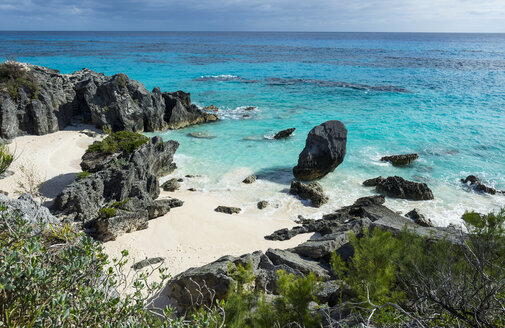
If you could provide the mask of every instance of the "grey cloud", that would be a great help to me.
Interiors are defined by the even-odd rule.
[[[126,0],[0,0],[0,29],[51,30],[218,30],[337,31],[476,31],[505,32],[505,4],[500,0],[486,0],[478,2],[465,0],[356,0],[352,1],[326,0],[299,1],[285,0]]]

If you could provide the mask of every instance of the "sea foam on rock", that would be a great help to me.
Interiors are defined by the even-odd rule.
[[[319,179],[331,172],[339,165],[343,162],[346,152],[347,130],[342,122],[336,120],[332,120],[324,123],[313,128],[308,134],[305,147],[299,155],[298,164],[293,169],[293,173],[296,179],[300,180],[309,181]]]

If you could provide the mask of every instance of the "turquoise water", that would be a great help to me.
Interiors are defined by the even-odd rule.
[[[374,191],[360,185],[363,180],[380,175],[399,175],[409,179],[426,182],[434,191],[436,200],[427,202],[387,201],[392,208],[403,212],[417,206],[440,224],[455,223],[466,208],[485,211],[505,205],[505,197],[474,194],[461,185],[459,179],[473,173],[497,188],[505,189],[505,171],[503,167],[505,146],[505,34],[321,33],[70,33],[0,32],[0,55],[25,62],[52,67],[66,74],[85,67],[109,74],[122,72],[152,88],[157,85],[166,91],[184,90],[191,92],[193,102],[201,106],[215,105],[222,120],[216,123],[163,133],[163,137],[178,140],[181,145],[178,152],[179,174],[202,174],[194,183],[201,189],[228,191],[251,203],[266,198],[282,203],[288,196],[283,192],[292,178],[290,170],[296,163],[308,132],[314,126],[330,119],[343,120],[348,130],[347,154],[343,164],[321,181],[332,201],[320,211],[328,211]],[[396,168],[378,161],[382,155],[417,151],[421,158],[408,168]],[[279,141],[268,140],[277,130],[296,127],[293,138]],[[254,186],[244,187],[240,182],[248,173],[257,173],[263,180]],[[202,132],[216,137],[212,139],[198,139],[188,136],[188,132]],[[253,111],[244,111],[247,106],[258,107]]]

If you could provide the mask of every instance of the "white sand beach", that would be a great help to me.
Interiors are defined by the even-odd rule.
[[[310,235],[300,235],[288,241],[268,241],[263,238],[277,229],[294,227],[292,219],[295,215],[282,208],[264,211],[249,207],[239,214],[232,215],[214,212],[215,208],[220,205],[231,206],[242,206],[235,200],[231,201],[225,193],[180,190],[176,192],[162,192],[159,198],[172,197],[184,200],[184,206],[173,209],[165,215],[150,221],[148,229],[125,234],[112,241],[104,243],[105,252],[112,258],[118,258],[122,250],[128,250],[130,255],[129,263],[152,257],[163,257],[169,273],[173,276],[191,267],[200,266],[226,255],[240,255],[258,250],[265,250],[269,248],[290,248],[306,240]],[[20,167],[34,168],[37,175],[46,182],[41,188],[44,198],[50,202],[65,186],[73,181],[80,170],[79,162],[88,145],[97,139],[82,133],[81,129],[90,129],[87,125],[42,136],[24,136],[15,138],[8,147],[16,153],[16,160],[10,168],[14,174],[0,181],[0,190],[8,192],[10,197],[16,197],[17,183],[24,178]]]

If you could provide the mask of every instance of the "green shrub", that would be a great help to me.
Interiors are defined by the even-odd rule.
[[[109,134],[103,141],[96,142],[89,146],[87,152],[99,152],[103,153],[110,154],[121,152],[131,153],[142,145],[148,142],[149,138],[141,134],[129,131],[120,131]]]
[[[252,288],[255,277],[252,272],[252,265],[250,261],[245,267],[241,265],[233,266],[230,262],[229,273],[234,280],[227,298],[223,305],[226,327],[234,328],[249,327],[287,327],[291,326],[304,327],[320,327],[321,318],[309,312],[309,303],[316,300],[315,296],[318,286],[318,281],[315,275],[311,273],[304,277],[298,277],[281,270],[277,272],[278,278],[276,284],[278,294],[273,301],[268,300],[264,292],[260,290]]]
[[[113,217],[117,215],[117,209],[112,207],[103,207],[105,208],[101,208],[98,212],[98,217],[102,219],[107,219]]]
[[[6,171],[12,163],[14,160],[14,156],[9,150],[6,145],[0,142],[0,175],[6,172]]]
[[[119,87],[125,88],[127,85],[127,79],[128,79],[126,75],[121,73],[117,75],[117,83]]]
[[[26,70],[18,63],[11,61],[7,61],[0,65],[0,89],[5,89],[8,93],[10,98],[15,100],[19,97],[18,92],[19,88],[23,88],[29,95],[33,99],[38,98],[39,87],[37,83],[34,75],[30,71]]]
[[[111,208],[120,209],[124,207],[130,200],[130,198],[127,198],[121,201],[116,201],[110,204],[110,206]]]
[[[394,235],[376,228],[371,232],[365,231],[363,238],[351,237],[351,243],[354,249],[354,256],[345,263],[335,253],[331,262],[333,272],[349,286],[351,293],[340,300],[348,304],[357,317],[368,318],[377,327],[431,326],[442,327],[505,327],[505,235],[505,210],[486,215],[467,213],[462,218],[467,223],[468,235],[451,233],[450,239],[433,240],[428,237],[424,238],[406,231]]]
[[[83,171],[78,173],[77,175],[77,179],[83,179],[91,175],[91,173],[89,171],[85,170]]]
[[[169,317],[162,319],[153,315],[145,307],[147,297],[160,289],[161,283],[146,283],[148,275],[140,276],[133,281],[133,293],[124,293],[121,298],[116,292],[125,282],[120,274],[128,261],[126,257],[110,262],[99,244],[86,236],[78,234],[68,227],[51,227],[43,233],[36,233],[28,223],[17,216],[5,213],[5,207],[0,206],[0,326],[5,327],[183,327]],[[167,278],[163,269],[159,269],[162,282]]]

